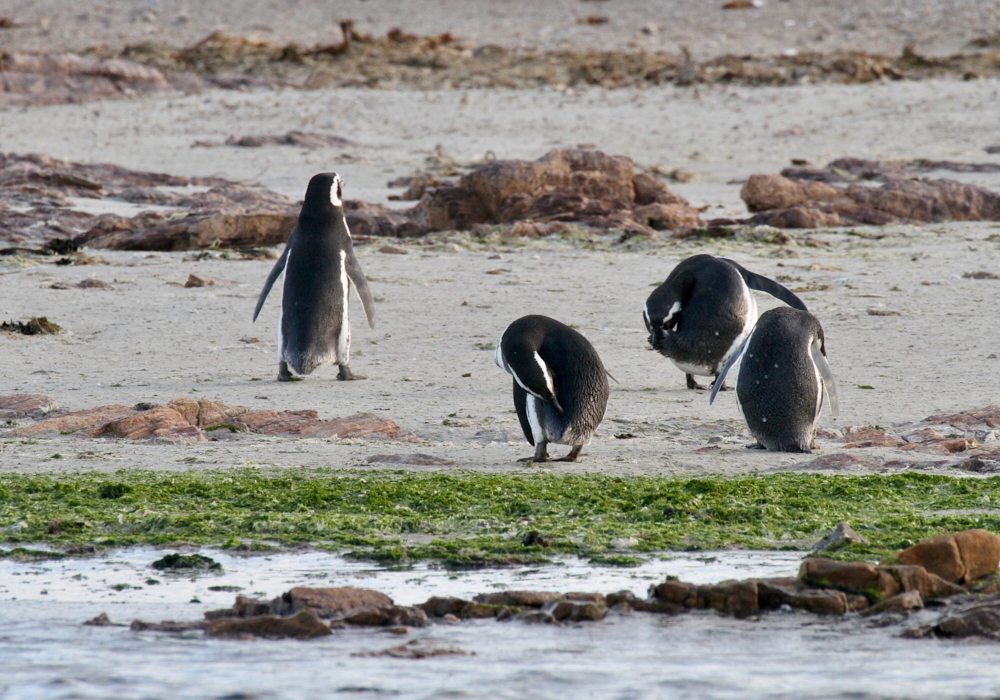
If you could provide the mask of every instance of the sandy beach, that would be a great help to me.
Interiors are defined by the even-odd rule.
[[[326,418],[373,410],[419,436],[421,445],[239,436],[191,446],[61,437],[30,442],[7,440],[0,447],[0,469],[14,471],[123,468],[178,469],[247,464],[358,467],[373,453],[420,451],[475,469],[520,469],[514,460],[530,454],[513,413],[509,377],[493,364],[493,347],[506,324],[525,313],[544,313],[581,327],[616,378],[605,422],[580,463],[546,468],[626,474],[721,473],[782,469],[812,457],[751,452],[731,393],[709,406],[707,394],[686,391],[679,370],[648,349],[640,309],[649,293],[683,257],[701,252],[725,255],[800,292],[826,330],[830,361],[841,385],[841,417],[835,423],[825,411],[820,427],[889,426],[995,403],[1000,331],[992,321],[1000,282],[961,277],[977,270],[1000,272],[1000,224],[964,223],[814,230],[796,246],[696,240],[635,248],[608,240],[596,245],[553,239],[484,246],[462,232],[404,244],[407,255],[378,253],[379,244],[361,246],[358,253],[377,300],[378,324],[370,331],[354,307],[352,367],[369,380],[341,384],[330,367],[294,384],[275,383],[277,298],[271,299],[255,326],[249,317],[272,261],[197,259],[191,254],[99,252],[106,263],[77,268],[0,261],[0,313],[4,320],[46,315],[69,332],[49,337],[0,336],[2,394],[45,393],[71,411],[111,403],[163,402],[187,395],[257,408],[314,409]],[[797,158],[820,166],[841,155],[886,160],[924,158],[999,163],[983,149],[998,142],[1000,86],[995,79],[752,88],[716,86],[610,90],[367,90],[363,89],[212,91],[6,111],[0,124],[0,150],[191,176],[216,176],[267,187],[298,201],[311,174],[334,170],[346,177],[348,197],[392,205],[388,181],[426,168],[434,154],[465,164],[487,156],[536,159],[552,148],[585,145],[691,175],[669,186],[712,216],[746,216],[739,187],[752,173],[775,173]],[[41,3],[9,3],[2,11],[27,25],[3,35],[19,49],[37,48],[47,35],[71,48],[90,43],[136,40],[143,25],[162,27],[157,40],[198,38],[220,21],[215,9],[185,10],[160,2],[156,22],[115,23],[116,36],[103,33],[99,11],[75,21]],[[446,3],[422,3],[423,13],[405,28],[425,33],[449,30],[482,41],[536,41],[555,13],[605,12],[629,18],[592,29],[611,32],[618,47],[646,23],[638,3],[564,3],[526,9],[516,29],[507,13],[473,37],[471,15]],[[800,3],[774,2],[756,10],[699,15],[682,3],[671,10],[685,17],[669,42],[690,31],[703,51],[717,21],[775,22],[790,12],[806,24]],[[935,35],[941,47],[956,46],[986,28],[991,6],[937,3],[912,15],[920,27],[944,13],[954,20]],[[291,147],[193,147],[193,143],[254,134],[282,134],[292,129],[335,134],[357,145],[308,150]],[[291,19],[259,2],[226,31],[247,33],[262,15],[272,17],[273,39],[290,40],[320,8],[311,6]],[[394,3],[359,3],[373,32],[401,22]],[[892,3],[880,3],[868,13],[870,31],[887,33]],[[51,289],[52,282],[75,283],[89,276],[109,282],[116,290]],[[997,190],[997,173],[934,173]],[[783,40],[764,32],[744,50],[779,51]],[[194,290],[181,287],[191,272],[224,283]],[[828,38],[848,48],[861,44],[843,29]],[[50,36],[30,28],[48,12]],[[820,438],[820,455],[839,450],[837,442]],[[896,453],[877,448],[864,453],[883,461]],[[861,2],[836,11],[861,15]],[[758,294],[761,312],[777,302]],[[869,308],[900,313],[873,317]]]

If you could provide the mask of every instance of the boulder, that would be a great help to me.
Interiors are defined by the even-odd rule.
[[[936,636],[948,638],[982,637],[993,640],[1000,640],[1000,603],[994,600],[983,603],[971,605],[944,618],[931,628]]]
[[[852,593],[878,597],[882,595],[882,586],[884,579],[876,567],[866,562],[846,562],[823,558],[806,558],[800,566],[798,578],[810,587],[831,588]]]
[[[539,608],[548,603],[560,598],[559,594],[552,592],[544,591],[511,590],[477,595],[474,599],[475,602],[490,605],[535,608]]]
[[[308,610],[301,610],[291,617],[267,615],[245,618],[230,617],[207,621],[203,623],[207,636],[250,638],[259,637],[273,639],[291,638],[300,639],[307,639],[330,635],[332,633],[330,627],[321,621],[316,614]]]
[[[561,599],[549,602],[541,608],[541,612],[550,613],[555,620],[576,622],[581,621],[596,621],[604,618],[607,613],[607,607],[599,602]]]
[[[699,586],[698,591],[699,607],[704,607],[741,616],[753,614],[759,611],[758,589],[757,582],[753,580],[726,582],[715,585]],[[700,602],[704,600],[704,606]]]
[[[689,608],[699,607],[698,600],[698,587],[692,584],[668,579],[668,580],[651,588],[650,592],[651,598],[660,601]]]
[[[0,396],[0,419],[13,419],[29,417],[38,418],[58,408],[58,403],[53,399],[41,394],[16,394],[18,395]]]
[[[271,601],[269,612],[273,615],[287,616],[305,609],[321,617],[326,618],[342,616],[351,611],[364,608],[388,610],[393,607],[393,600],[379,591],[354,587],[322,588],[296,587]]]
[[[926,570],[923,566],[911,565],[878,566],[880,573],[886,572],[892,575],[898,583],[901,590],[905,592],[915,591],[919,593],[924,600],[942,598],[966,593],[965,589],[943,579],[939,576]]]
[[[841,189],[825,183],[790,179],[779,175],[768,175],[756,174],[750,176],[741,189],[740,195],[750,212],[757,212],[776,209],[786,209],[809,201],[837,199],[844,195]]]
[[[862,536],[855,532],[848,522],[840,522],[821,540],[812,547],[813,551],[833,551],[852,544],[863,544],[868,542]]]
[[[879,602],[863,611],[862,614],[867,616],[891,612],[899,613],[900,612],[906,613],[924,608],[923,600],[918,590],[909,590]]]
[[[895,558],[902,564],[919,565],[948,582],[967,584],[997,571],[1000,561],[1000,536],[980,529],[975,529],[935,537],[922,541],[896,554]]]
[[[137,412],[133,408],[120,405],[108,405],[64,414],[42,420],[30,425],[23,426],[15,430],[13,434],[19,437],[30,437],[54,433],[74,433],[80,431],[91,432],[95,430],[100,434],[105,434],[105,427],[113,421],[133,415]]]

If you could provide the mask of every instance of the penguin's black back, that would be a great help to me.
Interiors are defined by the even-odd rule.
[[[702,254],[685,259],[674,268],[664,283],[651,294],[646,304],[652,344],[658,351],[677,362],[716,369],[746,326],[747,306],[744,294],[745,284],[739,270],[728,261],[710,255]],[[665,337],[659,332],[664,320],[676,302],[681,308],[667,325],[670,330]]]
[[[813,428],[819,412],[822,387],[810,350],[811,343],[818,338],[822,346],[825,342],[822,327],[814,316],[808,312],[779,306],[762,314],[753,330],[742,358],[736,385],[737,399],[751,433],[768,450],[809,452]]]
[[[346,320],[344,316],[350,286],[343,271],[342,253],[350,253],[352,246],[351,238],[343,222],[343,210],[331,202],[330,189],[334,182],[334,174],[321,173],[310,180],[297,225],[288,241],[289,250],[283,287],[281,328],[286,358],[297,372],[308,374],[331,350],[336,348],[341,326]]]
[[[533,355],[536,351],[546,364],[552,376],[555,396],[563,410],[561,416],[567,425],[568,432],[591,435],[603,418],[610,392],[606,370],[593,345],[581,334],[563,323],[542,315],[529,315],[512,322],[502,335],[500,348],[504,360],[518,377],[532,388],[529,377],[540,371]],[[522,427],[528,440],[533,443],[530,427],[522,420]]]

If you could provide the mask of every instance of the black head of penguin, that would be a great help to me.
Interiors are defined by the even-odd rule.
[[[299,218],[299,229],[307,230],[339,221],[343,216],[343,202],[342,198],[343,180],[337,173],[321,173],[312,177],[308,184]]]

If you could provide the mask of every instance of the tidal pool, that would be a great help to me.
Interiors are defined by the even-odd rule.
[[[725,552],[672,555],[629,569],[595,566],[573,558],[542,566],[455,572],[423,565],[395,571],[316,552],[243,557],[203,549],[225,567],[222,575],[170,576],[149,567],[165,551],[136,547],[102,557],[33,563],[0,560],[0,698],[33,698],[569,698],[991,698],[1000,695],[996,665],[1000,658],[1000,643],[899,639],[900,630],[937,615],[925,611],[900,624],[880,628],[862,617],[825,618],[799,612],[774,612],[755,620],[741,620],[701,611],[673,617],[641,613],[608,615],[603,621],[557,626],[483,620],[431,625],[399,636],[372,629],[335,630],[332,636],[310,641],[252,641],[205,639],[200,632],[173,634],[129,631],[131,620],[198,620],[206,610],[230,606],[236,593],[269,599],[294,586],[363,586],[383,591],[402,604],[420,603],[433,595],[468,596],[505,588],[610,592],[627,588],[640,595],[669,574],[697,584],[745,577],[794,575],[802,555],[795,552]],[[469,654],[419,659],[351,656],[410,642],[459,649]],[[81,623],[103,612],[123,627],[85,627]]]

